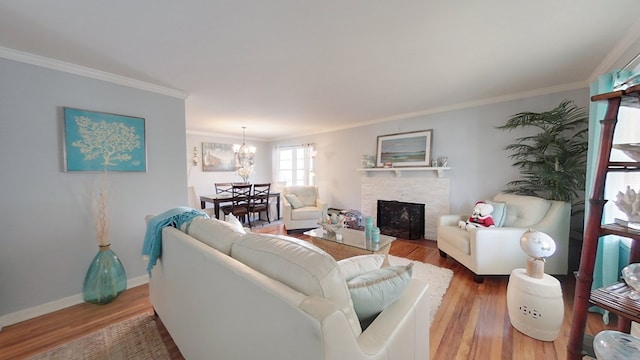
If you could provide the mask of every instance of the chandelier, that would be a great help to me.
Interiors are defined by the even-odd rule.
[[[254,168],[254,156],[256,151],[256,147],[246,145],[246,137],[245,133],[246,127],[243,126],[243,141],[241,145],[235,144],[233,146],[234,155],[236,167],[236,173],[242,178],[245,183],[247,182],[249,177],[252,173]]]

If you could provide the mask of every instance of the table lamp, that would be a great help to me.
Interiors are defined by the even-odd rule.
[[[564,315],[564,307],[560,282],[555,278],[544,273],[545,259],[555,253],[556,247],[555,241],[547,234],[529,229],[522,236],[520,240],[520,246],[528,256],[525,268],[515,269],[511,272],[507,289],[507,302],[508,312],[512,326],[525,335],[544,341],[554,341],[559,334]]]

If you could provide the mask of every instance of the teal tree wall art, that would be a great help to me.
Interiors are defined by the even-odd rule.
[[[107,113],[83,110],[64,107],[64,149],[65,171],[126,171],[143,172],[147,171],[146,164],[145,118],[141,118]]]

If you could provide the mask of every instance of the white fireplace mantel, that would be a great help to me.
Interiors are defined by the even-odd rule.
[[[362,172],[367,175],[371,172],[387,172],[391,171],[395,173],[395,176],[399,177],[403,171],[434,171],[438,177],[444,177],[444,172],[452,169],[449,167],[406,167],[402,168],[357,168],[356,171]]]
[[[425,204],[425,238],[436,240],[437,220],[439,216],[449,214],[450,203],[450,179],[446,177],[438,177],[425,173],[417,176],[398,177],[394,176],[361,176],[360,201],[360,210],[364,216],[370,215],[377,219],[377,200],[392,200]]]

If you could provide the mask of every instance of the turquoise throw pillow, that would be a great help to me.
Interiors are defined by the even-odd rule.
[[[294,209],[300,208],[304,206],[304,205],[298,198],[295,194],[288,194],[284,195],[287,200],[291,205]]]
[[[487,200],[484,201],[484,202],[493,206],[494,209],[492,213],[492,217],[494,221],[496,227],[502,227],[506,218],[506,203],[502,202],[498,202]]]
[[[405,290],[411,279],[413,263],[412,262],[406,265],[386,267],[367,272],[349,279],[347,283],[357,316],[361,323],[369,323],[381,312],[388,306],[397,300]]]

